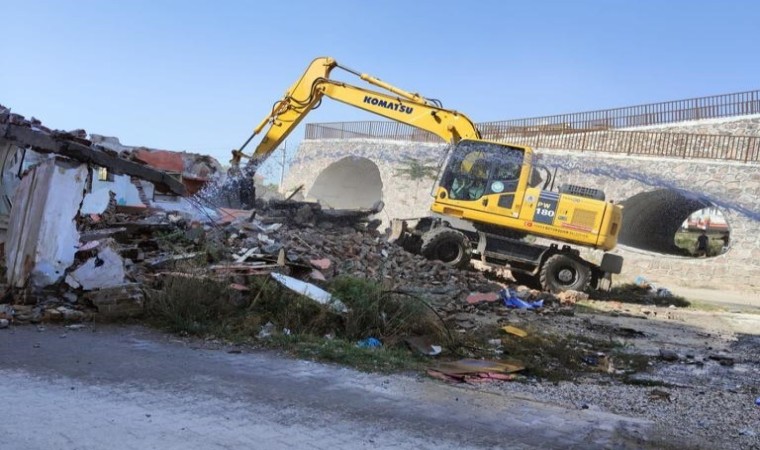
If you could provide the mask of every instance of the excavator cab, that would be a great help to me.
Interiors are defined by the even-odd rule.
[[[478,140],[463,140],[454,146],[441,176],[436,194],[436,201],[443,203],[451,203],[461,207],[483,209],[492,199],[503,207],[511,207],[523,179],[523,173],[530,174],[530,169],[526,165],[526,149],[521,147]],[[480,203],[472,203],[480,199]]]

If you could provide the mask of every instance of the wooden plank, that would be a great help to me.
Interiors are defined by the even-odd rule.
[[[10,124],[0,125],[0,137],[15,142],[20,148],[28,148],[41,153],[52,153],[62,155],[86,163],[105,167],[114,173],[134,176],[153,183],[158,187],[178,195],[184,195],[185,187],[180,181],[159,170],[131,161],[118,157],[71,140],[67,140],[65,137],[34,130],[28,127]]]

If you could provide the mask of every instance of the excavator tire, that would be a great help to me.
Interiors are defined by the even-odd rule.
[[[581,262],[569,256],[562,254],[555,254],[547,259],[540,271],[540,282],[544,290],[554,293],[570,290],[583,291],[588,287],[591,277],[591,272],[590,268]]]
[[[446,227],[438,227],[425,232],[422,236],[422,241],[420,252],[423,256],[430,260],[438,260],[451,267],[465,268],[469,265],[471,254],[471,248],[469,240],[462,232]]]

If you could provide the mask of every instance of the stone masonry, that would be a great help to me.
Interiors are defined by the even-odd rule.
[[[537,148],[538,160],[548,166],[558,168],[557,183],[570,183],[604,190],[608,200],[624,203],[637,195],[662,190],[674,193],[684,201],[695,201],[719,207],[728,221],[731,231],[731,247],[729,251],[714,258],[700,259],[662,254],[621,245],[614,251],[626,257],[623,278],[632,279],[639,275],[660,283],[678,283],[694,287],[731,287],[739,290],[760,292],[760,283],[754,277],[760,270],[760,165],[751,163],[622,155],[609,153],[572,151]],[[351,161],[361,161],[362,171],[372,166],[382,183],[369,188],[381,190],[377,194],[386,205],[380,219],[419,217],[427,214],[431,201],[430,192],[434,182],[433,178],[411,179],[405,170],[411,157],[437,167],[445,154],[446,145],[383,140],[353,139],[349,140],[311,140],[303,141],[283,187],[286,191],[302,184],[307,195],[323,172],[337,161],[349,168]],[[700,133],[718,134],[736,132],[760,135],[760,118],[751,117],[742,120],[716,119],[698,122],[693,128]],[[360,180],[372,178],[353,175],[359,182],[354,186],[341,186],[339,191],[349,192],[353,189],[365,189]],[[668,205],[663,203],[658,213],[646,220],[664,220],[668,213]],[[586,251],[591,261],[602,256],[599,252]],[[690,129],[683,126],[676,131],[682,132]],[[339,181],[322,179],[319,183]],[[375,166],[366,164],[369,159]]]

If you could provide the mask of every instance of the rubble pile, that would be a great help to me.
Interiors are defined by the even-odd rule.
[[[241,269],[246,264],[261,267],[261,262],[276,261],[280,252],[290,267],[310,268],[307,277],[316,282],[329,280],[338,276],[347,276],[374,279],[390,290],[421,295],[430,299],[449,300],[453,298],[461,299],[472,291],[486,291],[500,288],[485,278],[481,272],[455,269],[436,261],[430,261],[419,255],[414,255],[391,243],[377,229],[378,222],[368,219],[375,210],[322,210],[317,203],[270,201],[265,207],[257,210],[254,219],[239,219],[225,227],[225,243],[232,253],[231,258]]]
[[[341,276],[365,278],[378,282],[387,290],[423,298],[450,315],[495,307],[494,303],[469,304],[464,300],[473,293],[495,293],[507,286],[489,281],[480,270],[459,270],[408,252],[387,241],[375,216],[382,208],[382,202],[366,210],[323,209],[318,203],[279,200],[259,201],[253,210],[224,209],[212,203],[236,193],[240,183],[224,183],[220,165],[211,157],[122,145],[117,138],[88,134],[85,130],[62,131],[50,129],[34,118],[27,119],[0,106],[0,151],[24,153],[25,165],[15,172],[22,174],[19,186],[15,190],[4,249],[7,291],[2,319],[17,322],[64,321],[88,320],[94,317],[113,318],[137,316],[144,311],[144,291],[162,288],[161,280],[174,275],[214,279],[243,292],[251,279],[276,272],[319,285]]]
[[[16,298],[14,303],[28,303],[24,305],[5,305],[4,317],[16,323],[54,321],[71,322],[96,318],[106,319],[138,316],[144,312],[144,289],[160,289],[162,280],[168,276],[187,276],[213,279],[225,283],[232,289],[245,291],[251,277],[265,276],[274,272],[286,274],[318,285],[340,276],[366,278],[379,282],[386,290],[417,296],[431,303],[450,322],[462,330],[476,327],[475,317],[487,310],[500,312],[494,317],[504,316],[507,310],[501,302],[467,302],[476,293],[493,296],[507,285],[489,281],[481,271],[456,269],[411,253],[387,241],[386,236],[378,230],[378,221],[370,219],[378,210],[323,210],[317,203],[271,200],[255,210],[222,210],[201,222],[193,215],[159,210],[124,208],[112,202],[101,214],[80,215],[77,219],[79,241],[73,262],[60,281],[29,299]],[[523,289],[516,294],[527,301],[545,300],[547,306],[560,304],[551,294]]]

